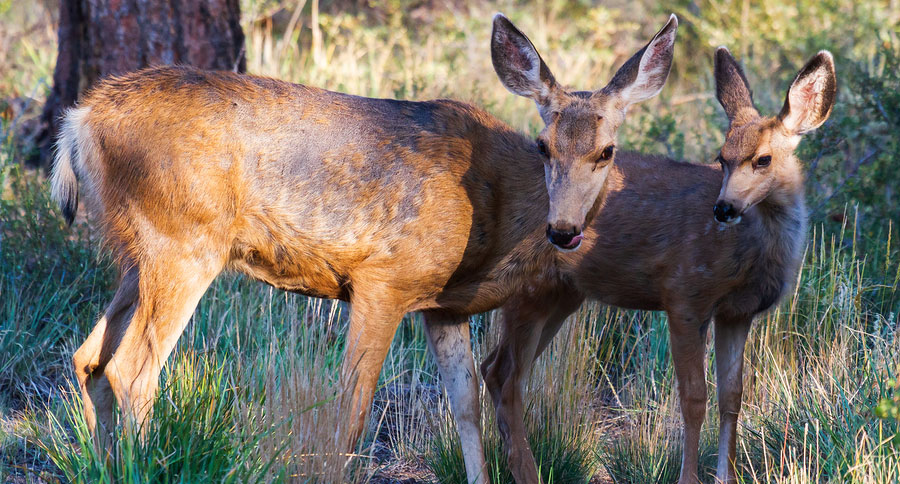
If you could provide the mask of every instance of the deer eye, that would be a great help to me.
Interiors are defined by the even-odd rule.
[[[771,160],[771,156],[769,155],[765,155],[760,157],[756,160],[756,166],[761,167],[767,166],[770,164]]]
[[[613,156],[614,152],[614,145],[610,145],[603,149],[603,150],[599,156],[597,161],[606,161],[610,160]]]
[[[537,145],[539,153],[543,156],[547,158],[551,157],[550,156],[547,145],[546,144],[543,140],[539,139],[537,141]]]

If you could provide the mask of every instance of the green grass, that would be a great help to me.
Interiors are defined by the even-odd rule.
[[[20,408],[49,399],[68,370],[73,334],[83,334],[99,313],[99,307],[108,301],[113,275],[108,260],[98,255],[91,246],[87,232],[81,228],[71,233],[65,230],[46,192],[44,184],[39,179],[13,165],[7,172],[6,196],[0,198],[0,268],[0,322],[0,404],[0,408]]]
[[[115,439],[118,444],[108,462],[105,452],[97,452],[84,421],[79,397],[71,393],[64,397],[62,420],[49,413],[49,432],[39,443],[52,461],[71,482],[100,483],[122,482],[129,483],[158,482],[263,482],[271,462],[261,460],[254,450],[261,440],[267,437],[266,431],[258,433],[237,425],[237,399],[242,400],[242,405],[252,405],[252,396],[225,381],[226,371],[222,365],[207,358],[193,355],[175,355],[174,373],[165,380],[170,383],[162,390],[167,397],[156,400],[152,418],[144,430],[144,439],[116,428]]]
[[[726,120],[713,97],[712,51],[727,44],[745,65],[758,105],[767,113],[778,112],[790,77],[815,51],[828,47],[836,56],[840,90],[833,118],[799,146],[808,168],[812,231],[797,289],[776,310],[756,322],[747,343],[744,403],[737,448],[742,482],[830,482],[879,483],[900,481],[898,422],[900,356],[897,240],[900,145],[899,12],[890,1],[772,2],[639,2],[630,4],[551,1],[432,5],[426,8],[411,0],[379,0],[360,10],[340,1],[322,2],[320,17],[312,19],[307,1],[292,32],[263,20],[283,6],[290,14],[300,1],[242,0],[249,71],[362,95],[416,99],[452,97],[481,105],[524,132],[535,133],[540,123],[533,103],[508,93],[493,75],[488,47],[491,16],[497,9],[507,14],[530,36],[559,81],[580,89],[601,88],[617,64],[643,45],[673,9],[681,19],[673,75],[660,96],[631,110],[622,129],[621,145],[701,162],[711,160],[721,144]],[[71,369],[71,354],[83,340],[115,289],[116,273],[90,226],[65,227],[47,194],[44,177],[21,168],[38,103],[45,97],[55,51],[51,13],[39,3],[0,1],[0,66],[0,125],[0,482],[357,482],[405,469],[418,479],[463,482],[458,442],[417,315],[402,324],[385,365],[369,430],[356,454],[339,454],[346,400],[338,384],[347,306],[286,294],[237,276],[220,276],[203,298],[161,380],[161,392],[142,440],[125,434],[111,459],[95,454],[86,431]],[[672,482],[679,472],[681,423],[670,362],[665,315],[586,305],[565,325],[527,382],[528,428],[546,482]],[[493,483],[509,482],[492,408],[484,399],[484,434]],[[715,378],[709,369],[710,404],[701,444],[702,479],[711,482],[716,450]],[[489,314],[472,317],[476,359],[498,338]]]
[[[615,483],[669,483],[677,481],[680,473],[682,447],[679,433],[673,431],[672,417],[678,410],[673,406],[666,410],[674,410],[668,415],[670,422],[663,422],[651,415],[647,415],[632,428],[626,431],[601,447],[598,456]],[[706,432],[701,439],[700,458],[701,475],[707,477],[715,474],[716,458],[716,441]]]

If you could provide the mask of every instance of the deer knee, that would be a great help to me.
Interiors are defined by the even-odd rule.
[[[721,428],[733,425],[738,421],[741,405],[739,397],[737,401],[730,400],[726,401],[720,399],[718,412],[719,414],[719,424]]]
[[[88,375],[92,373],[93,369],[90,364],[89,358],[86,357],[82,349],[78,349],[73,355],[72,360],[74,368],[74,371],[80,382],[84,381]]]
[[[479,366],[479,370],[483,379],[486,383],[489,377],[490,369],[495,358],[495,352],[490,353],[482,362]]]
[[[686,421],[694,422],[703,420],[705,416],[707,408],[707,399],[704,391],[702,394],[690,392],[683,392],[685,393],[681,398],[682,413]]]
[[[82,386],[86,385],[89,378],[93,375],[97,368],[98,364],[93,351],[82,346],[73,355],[72,360],[75,374],[79,382]]]

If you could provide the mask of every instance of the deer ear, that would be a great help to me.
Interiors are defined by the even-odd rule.
[[[833,57],[828,51],[821,51],[808,62],[798,74],[788,91],[784,105],[778,117],[784,126],[791,132],[799,135],[815,129],[822,125],[829,117],[835,102],[836,92],[836,78]]]
[[[617,72],[607,86],[603,88],[601,92],[619,97],[626,107],[630,105],[656,96],[663,89],[672,65],[674,45],[678,24],[677,18],[673,13],[666,24],[653,38],[649,43],[630,58]]]
[[[751,90],[741,67],[725,47],[719,47],[716,51],[714,68],[716,87],[716,96],[732,124],[741,124],[759,115],[753,104]]]
[[[491,55],[494,68],[501,81],[508,90],[515,94],[533,99],[539,106],[548,104],[551,93],[556,87],[556,80],[528,38],[503,15],[499,13],[494,16],[491,43]]]

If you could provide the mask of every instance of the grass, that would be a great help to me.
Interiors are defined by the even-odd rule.
[[[712,48],[725,43],[744,61],[757,103],[768,113],[777,112],[790,76],[818,48],[835,52],[841,89],[832,120],[799,147],[808,168],[812,230],[797,288],[777,309],[756,322],[747,343],[744,402],[738,448],[742,482],[832,482],[875,483],[900,482],[899,402],[900,342],[898,331],[897,177],[900,143],[899,11],[890,1],[856,2],[654,2],[592,4],[560,1],[422,5],[408,0],[380,0],[360,9],[340,2],[322,2],[320,16],[313,18],[308,1],[242,0],[249,71],[362,95],[419,99],[453,97],[479,104],[525,132],[534,133],[539,123],[532,102],[510,95],[494,77],[487,46],[491,14],[501,9],[529,35],[561,82],[585,89],[600,88],[615,66],[641,46],[674,9],[681,21],[673,74],[660,97],[632,109],[621,133],[623,146],[698,161],[711,160],[721,142],[725,119],[712,96]],[[236,276],[221,276],[204,296],[162,378],[162,390],[142,440],[120,434],[121,444],[111,457],[96,455],[86,431],[70,365],[72,351],[81,343],[115,288],[115,272],[89,226],[64,227],[40,175],[21,169],[37,107],[46,92],[55,52],[52,10],[39,4],[0,0],[0,64],[14,67],[0,70],[0,482],[350,482],[403,480],[463,482],[458,439],[417,315],[402,323],[385,364],[370,427],[355,455],[339,453],[346,399],[337,382],[348,310],[345,305],[287,294]],[[673,482],[680,469],[680,418],[669,356],[665,315],[586,305],[564,326],[526,384],[530,439],[546,482]],[[492,482],[509,482],[491,406],[484,397],[483,426]],[[709,370],[710,405],[701,445],[702,479],[710,483],[716,456],[715,378]],[[498,339],[490,314],[471,318],[477,359]],[[289,32],[271,18],[299,7],[299,20]]]
[[[48,434],[40,441],[40,445],[55,465],[73,482],[262,482],[268,463],[260,461],[253,450],[260,440],[268,437],[265,432],[255,435],[245,435],[235,423],[237,400],[250,398],[223,380],[225,372],[219,363],[195,355],[176,355],[172,374],[167,377],[166,398],[158,399],[153,410],[154,416],[145,429],[145,439],[140,439],[118,428],[115,433],[118,444],[108,463],[105,452],[97,453],[83,419],[80,398],[71,392],[63,397],[63,420],[50,413]]]
[[[582,436],[568,438],[560,432],[558,428],[538,428],[537,424],[533,424],[533,428],[529,430],[529,441],[533,443],[532,449],[537,461],[539,473],[545,483],[566,484],[586,483],[593,476],[591,455],[587,445]],[[450,484],[467,484],[467,480],[461,448],[451,420],[447,419],[436,438],[427,459],[427,463],[434,473],[438,482]],[[488,472],[491,482],[514,482],[506,464],[506,454],[496,433],[487,432],[485,450]]]

